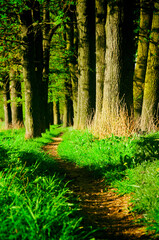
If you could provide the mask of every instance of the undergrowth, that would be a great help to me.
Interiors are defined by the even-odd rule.
[[[88,131],[71,130],[63,135],[63,141],[59,146],[58,151],[61,157],[76,163],[80,167],[86,167],[97,177],[104,177],[107,184],[117,188],[117,191],[121,194],[131,194],[132,203],[133,202],[131,211],[143,214],[143,219],[141,219],[148,227],[149,230],[154,230],[154,235],[159,232],[159,133],[155,133],[144,136],[124,137],[117,137],[113,135],[112,136],[101,140],[95,137]]]
[[[30,240],[47,239],[62,240],[87,239],[89,234],[84,231],[81,222],[81,218],[77,204],[72,204],[71,193],[61,176],[56,174],[57,167],[53,159],[41,150],[41,147],[51,141],[51,138],[59,134],[64,129],[52,127],[51,132],[47,132],[43,137],[32,140],[24,140],[24,129],[3,131],[0,132],[0,215],[0,239],[6,240],[13,239],[25,239]]]

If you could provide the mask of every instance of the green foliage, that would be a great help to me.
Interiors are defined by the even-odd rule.
[[[60,27],[58,34],[57,34],[53,37],[51,45],[50,64],[49,86],[49,101],[57,101],[59,100],[61,105],[63,103],[65,99],[65,95],[68,94],[68,90],[66,88],[66,82],[69,82],[70,78],[70,74],[68,64],[67,65],[68,59],[73,55],[72,51],[67,51],[66,48],[66,42],[64,39],[64,34],[60,32],[62,31]]]
[[[24,140],[24,129],[4,131],[0,132],[0,194],[0,203],[1,207],[0,214],[0,239],[59,239],[64,240],[85,239],[85,234],[82,233],[80,225],[81,219],[78,213],[77,207],[70,202],[71,195],[69,190],[59,175],[56,174],[57,168],[54,160],[41,150],[41,147],[45,144],[51,141],[52,137],[57,135],[63,129],[57,128],[55,131],[53,126],[51,132],[47,132],[43,137],[35,140]]]
[[[71,130],[64,135],[63,140],[58,149],[60,155],[67,160],[75,162],[80,167],[87,167],[95,176],[104,177],[107,184],[117,188],[118,193],[123,194],[132,194],[131,197],[133,203],[133,207],[131,210],[139,213],[143,213],[143,219],[141,219],[148,227],[148,229],[153,230],[157,233],[159,232],[159,133],[151,134],[144,136],[129,138],[121,138],[113,136],[109,138],[100,140],[95,138],[92,134],[86,131]]]

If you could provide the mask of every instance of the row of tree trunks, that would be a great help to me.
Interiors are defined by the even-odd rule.
[[[21,89],[21,83],[18,77],[19,77],[16,71],[12,69],[10,70],[10,74],[6,74],[3,79],[4,80],[3,85],[3,92],[4,108],[5,126],[6,129],[13,127],[14,128],[18,128],[22,126],[23,126],[23,116],[22,105],[21,98],[22,100]]]
[[[127,108],[129,117],[133,111],[133,105],[135,117],[141,116],[141,127],[143,131],[147,130],[150,120],[155,117],[158,101],[159,49],[158,48],[159,31],[158,27],[159,23],[158,2],[154,3],[154,9],[147,0],[140,0],[140,25],[137,60],[134,74],[134,57],[135,53],[133,29],[133,19],[134,1],[121,0],[104,2],[104,0],[77,0],[77,5],[68,11],[69,20],[66,25],[66,51],[75,53],[78,48],[78,62],[75,54],[71,55],[66,61],[66,67],[68,70],[69,76],[65,83],[66,91],[63,120],[63,126],[70,126],[74,114],[74,124],[75,128],[85,128],[90,119],[91,121],[95,110],[97,122],[101,115],[104,120],[108,114],[112,113],[116,115],[118,111],[118,107],[123,104]],[[38,1],[31,0],[26,2],[28,9],[22,11],[20,15],[23,44],[23,72],[25,88],[25,116],[26,138],[30,138],[40,136],[49,126],[48,84],[49,77],[50,43],[52,37],[58,26],[54,27],[50,27],[50,15],[49,8],[50,0],[45,0],[43,4],[43,21],[41,20],[40,7]],[[54,123],[59,125],[59,101],[54,104]],[[11,81],[12,103],[15,97],[17,86],[15,81]],[[15,125],[18,118],[15,109],[12,115],[12,121]],[[10,71],[10,80],[14,79],[14,71]],[[134,76],[134,105],[133,102],[133,74]],[[12,109],[17,107],[13,102]],[[3,88],[7,88],[7,81]]]
[[[152,17],[152,9],[151,4],[145,0],[141,0],[140,5],[140,32],[138,50],[138,55],[136,67],[134,75],[134,57],[135,53],[133,29],[133,19],[134,1],[119,0],[117,1],[111,1],[107,3],[107,12],[106,16],[105,33],[104,31],[105,16],[104,7],[104,1],[96,1],[96,73],[96,118],[99,118],[98,114],[102,112],[103,120],[110,112],[116,114],[120,105],[123,104],[126,106],[129,117],[133,112],[133,74],[134,76],[134,106],[135,117],[141,114],[141,110],[142,108],[141,129],[144,131],[148,130],[148,125],[150,124],[150,120],[154,120],[157,109],[158,99],[158,64],[159,60],[158,43],[159,8],[158,3],[154,3],[153,20]],[[93,12],[88,1],[77,1],[77,18],[79,38],[78,53],[78,68],[79,72],[78,83],[78,95],[77,122],[74,127],[84,128],[91,114],[91,98],[93,91],[91,87],[95,87],[94,82],[92,77],[90,77],[93,70],[90,59],[93,59],[94,50],[90,47],[94,44],[94,39],[90,40],[91,34],[89,22],[89,18]],[[149,41],[148,40],[151,23],[152,21],[151,33],[151,37]],[[105,73],[103,73],[102,68],[105,68]],[[106,42],[105,39],[105,35],[106,33]],[[143,84],[145,79],[145,84]]]
[[[50,43],[53,35],[57,29],[58,25],[50,27],[50,0],[45,0],[43,4],[43,19],[41,19],[41,12],[40,5],[38,1],[31,0],[26,2],[29,10],[23,10],[20,16],[21,22],[22,35],[23,45],[23,74],[25,86],[25,125],[26,131],[25,138],[31,138],[41,136],[42,132],[49,128],[49,116],[48,93],[49,71],[50,49]]]

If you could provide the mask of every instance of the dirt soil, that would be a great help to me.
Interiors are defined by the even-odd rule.
[[[43,148],[46,151],[55,158],[58,163],[60,169],[66,176],[66,180],[71,180],[68,186],[78,199],[81,207],[84,218],[84,224],[93,226],[97,228],[98,227],[102,229],[93,234],[96,240],[123,240],[152,239],[152,236],[146,234],[146,230],[144,226],[139,225],[137,220],[143,216],[133,216],[129,210],[130,206],[129,199],[130,201],[130,196],[126,195],[124,196],[120,196],[113,191],[116,190],[105,185],[104,179],[95,179],[89,171],[84,168],[81,168],[70,162],[64,160],[59,157],[57,151],[58,144],[62,141],[61,137],[56,137],[58,138],[53,138],[53,141]]]

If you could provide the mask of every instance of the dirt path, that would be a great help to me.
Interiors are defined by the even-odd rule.
[[[93,178],[91,174],[86,169],[77,167],[75,164],[65,161],[60,158],[57,153],[58,144],[63,140],[59,137],[53,139],[53,142],[43,148],[58,161],[59,167],[66,176],[67,180],[71,180],[69,187],[73,192],[78,197],[80,204],[84,216],[84,224],[88,224],[97,227],[101,228],[105,228],[105,230],[98,231],[95,235],[95,240],[124,240],[151,239],[151,236],[146,236],[145,232],[145,228],[140,226],[136,223],[134,225],[134,217],[130,213],[128,209],[128,202],[130,198],[129,196],[118,196],[110,187],[105,191],[106,187],[103,180],[98,180]],[[139,219],[142,216],[138,216]]]

